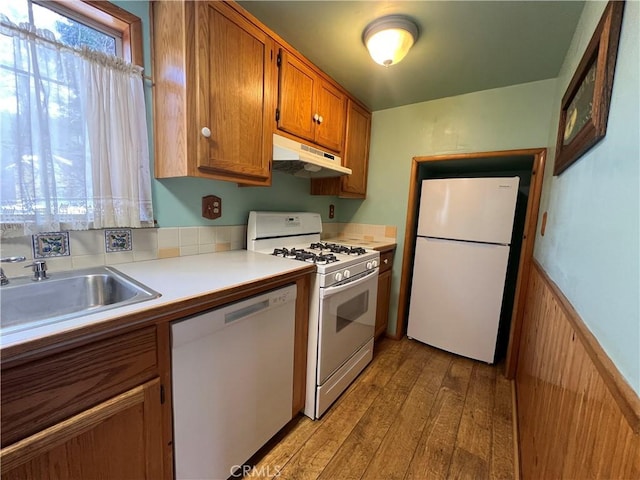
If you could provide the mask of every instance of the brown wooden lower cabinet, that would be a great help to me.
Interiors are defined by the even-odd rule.
[[[3,356],[0,380],[0,411],[2,434],[0,440],[0,480],[26,479],[43,480],[49,479],[106,480],[142,479],[157,480],[173,478],[172,451],[172,416],[170,342],[169,322],[173,313],[169,311],[157,324],[148,325],[125,333],[105,333],[94,340],[81,337],[47,348],[36,348],[23,354]],[[294,358],[293,417],[305,407],[306,361],[310,276],[306,274],[296,279],[297,287]]]
[[[385,334],[388,324],[390,298],[392,277],[392,267],[394,250],[381,252],[380,259],[380,271],[378,281],[377,303],[376,314],[375,332],[374,335],[376,339]]]
[[[160,380],[156,378],[121,394],[2,449],[0,456],[3,480],[16,479],[82,479],[99,478],[142,479],[163,478],[162,465],[162,427],[160,401]]]

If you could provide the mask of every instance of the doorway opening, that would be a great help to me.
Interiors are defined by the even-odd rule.
[[[411,171],[402,268],[395,339],[405,335],[410,296],[420,191],[422,181],[426,179],[466,177],[520,177],[520,182],[514,227],[523,233],[514,238],[509,261],[497,348],[496,361],[505,358],[505,375],[511,379],[515,374],[527,285],[533,252],[546,155],[546,148],[530,149],[417,157],[413,158]]]

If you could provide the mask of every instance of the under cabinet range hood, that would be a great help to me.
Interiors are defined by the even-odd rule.
[[[341,158],[335,154],[328,153],[277,134],[273,134],[273,170],[290,174],[298,177],[307,178],[320,178],[335,177],[352,174],[352,170],[341,165]]]

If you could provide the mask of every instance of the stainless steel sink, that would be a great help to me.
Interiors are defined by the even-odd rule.
[[[160,294],[111,267],[106,266],[51,274],[49,279],[35,282],[31,277],[10,278],[10,284],[0,287],[0,333],[5,334],[53,323],[114,308],[136,303],[159,297]]]

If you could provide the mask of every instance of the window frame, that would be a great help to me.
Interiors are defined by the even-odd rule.
[[[55,10],[66,10],[78,16],[83,17],[121,35],[122,41],[122,58],[128,62],[144,68],[143,55],[142,32],[142,22],[139,17],[107,1],[93,0],[35,0],[34,2],[46,7],[49,4],[55,4]]]
[[[101,0],[28,0],[33,3],[49,9],[86,25],[91,28],[98,29],[106,34],[120,37],[116,39],[120,49],[117,56],[132,64],[144,68],[142,26],[142,19],[128,11],[107,1]],[[76,214],[66,214],[66,219],[61,224],[61,229],[72,230],[69,226]],[[141,219],[142,222],[154,223],[154,219]],[[24,221],[28,221],[29,215],[23,214]],[[0,222],[0,225],[10,225],[10,222]],[[94,229],[91,225],[88,229]]]

